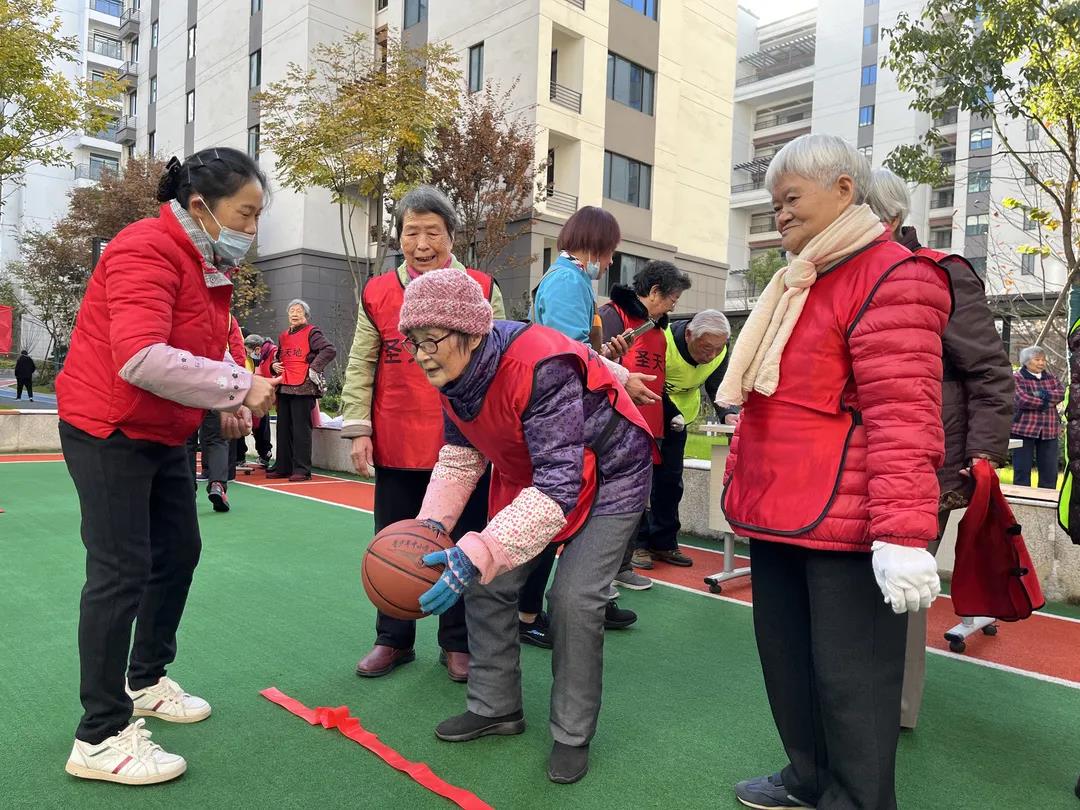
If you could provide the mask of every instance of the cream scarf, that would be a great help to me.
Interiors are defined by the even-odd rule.
[[[736,342],[727,371],[717,393],[716,403],[735,407],[741,405],[751,390],[767,396],[772,395],[778,387],[781,355],[805,305],[809,291],[819,274],[838,260],[867,245],[882,235],[884,226],[868,205],[851,205],[828,227],[809,241],[798,256],[788,254],[790,263],[776,273],[763,292],[748,318]]]

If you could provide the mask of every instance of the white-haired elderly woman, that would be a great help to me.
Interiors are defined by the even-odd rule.
[[[903,225],[911,206],[907,183],[887,168],[873,170],[867,202],[895,240],[916,254],[934,260],[950,275],[955,307],[943,336],[942,422],[945,433],[945,462],[937,472],[941,491],[939,502],[939,529],[943,534],[951,512],[967,505],[971,494],[971,477],[964,472],[980,457],[999,468],[1007,461],[1014,388],[1012,369],[985,296],[982,280],[966,258],[920,246],[915,228]],[[925,675],[926,639],[926,618],[924,612],[910,616],[901,711],[901,727],[915,729],[921,705]],[[938,542],[929,545],[930,553],[936,553]]]
[[[1065,399],[1063,382],[1048,369],[1046,352],[1042,347],[1032,346],[1022,350],[1019,357],[1020,367],[1014,374],[1015,387],[1014,414],[1011,429],[1011,437],[1022,440],[1023,446],[1013,451],[1014,485],[1031,486],[1031,476],[1033,465],[1038,467],[1038,488],[1056,489],[1059,463],[1060,418],[1056,407]]]
[[[908,611],[925,610],[940,591],[935,560],[925,547],[937,537],[938,469],[944,456],[941,411],[941,339],[952,305],[947,276],[937,264],[896,244],[865,201],[871,170],[865,158],[838,136],[808,135],[793,140],[772,159],[766,178],[788,263],[769,283],[740,333],[716,400],[725,405],[743,405],[726,470],[722,504],[729,523],[751,540],[755,632],[768,696],[789,763],[780,772],[738,783],[735,793],[744,806],[895,809],[894,775]]]
[[[288,328],[280,333],[277,358],[272,365],[273,372],[282,376],[277,402],[277,454],[273,467],[267,470],[267,478],[287,478],[290,482],[303,481],[311,479],[312,415],[316,400],[324,393],[323,372],[336,356],[336,348],[326,337],[320,328],[309,322],[311,311],[309,305],[301,299],[292,299],[287,308]]]

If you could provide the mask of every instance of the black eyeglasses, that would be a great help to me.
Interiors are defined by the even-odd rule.
[[[427,339],[417,342],[407,337],[403,342],[404,347],[410,354],[414,356],[421,350],[428,356],[432,356],[437,353],[439,344],[451,336],[452,332],[450,332],[437,339]]]

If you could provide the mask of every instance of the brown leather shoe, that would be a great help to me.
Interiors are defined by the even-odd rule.
[[[267,470],[264,478],[271,479],[286,479],[290,475],[276,470]]]
[[[305,474],[303,473],[295,473],[290,475],[288,479],[291,482],[297,482],[310,481],[312,477],[310,473]]]
[[[357,664],[356,672],[359,676],[372,678],[386,675],[396,668],[415,660],[415,653],[413,649],[402,650],[384,645],[375,645],[371,651]]]
[[[467,682],[468,678],[470,662],[470,653],[456,652],[442,650],[439,659],[440,663],[447,667],[449,677],[453,682],[463,683]]]

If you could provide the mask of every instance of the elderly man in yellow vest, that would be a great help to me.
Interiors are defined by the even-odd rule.
[[[683,567],[692,565],[692,560],[678,550],[679,506],[683,493],[683,462],[688,428],[700,415],[702,386],[712,403],[727,368],[728,344],[730,324],[722,312],[706,309],[690,319],[673,322],[665,331],[666,345],[666,378],[663,402],[664,408],[665,436],[661,446],[661,464],[654,477],[647,542],[635,551],[632,562],[636,568],[652,569],[654,558]],[[738,408],[723,409],[714,405],[718,417],[727,424],[735,424]]]

